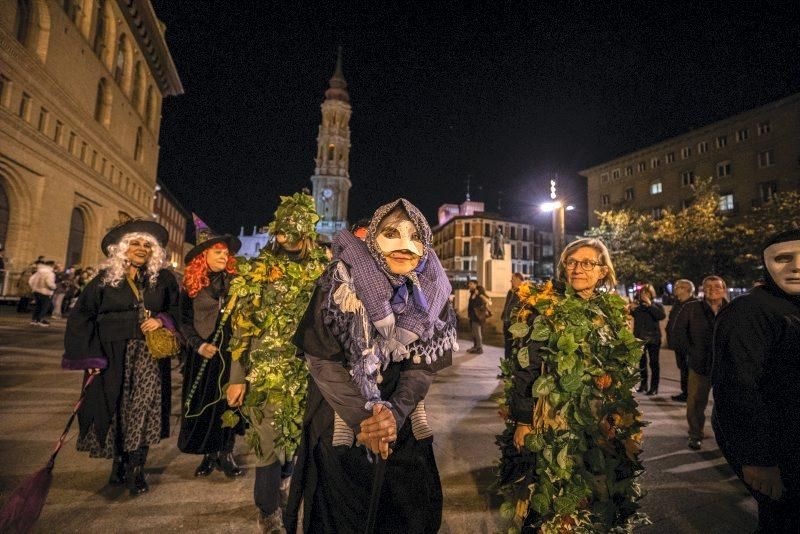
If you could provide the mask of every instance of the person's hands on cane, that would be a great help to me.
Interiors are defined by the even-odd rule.
[[[217,353],[218,349],[215,345],[208,343],[202,343],[197,351],[203,358],[207,359],[211,359]]]
[[[357,437],[358,442],[362,443],[375,453],[380,454],[383,459],[387,459],[391,452],[389,445],[397,439],[397,424],[393,412],[388,408],[381,404],[376,404],[373,408],[373,415],[361,422],[361,431]]]
[[[752,466],[744,465],[742,468],[744,482],[749,485],[752,489],[769,497],[774,500],[779,500],[784,492],[785,488],[782,481],[779,466]]]

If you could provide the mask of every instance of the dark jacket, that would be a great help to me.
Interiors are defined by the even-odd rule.
[[[712,355],[712,338],[715,315],[712,309],[705,300],[695,300],[686,303],[680,316],[676,320],[673,330],[673,335],[677,341],[678,346],[685,348],[688,353],[688,365],[691,370],[703,376],[709,376],[711,371]],[[720,311],[726,307],[727,302],[723,300]]]
[[[477,286],[476,290],[470,291],[470,295],[468,303],[468,317],[471,322],[477,322],[484,324],[486,320],[486,316],[487,304],[485,299],[488,299],[485,289],[481,286]]]
[[[768,288],[755,288],[745,295],[735,299],[727,308],[719,313],[713,337],[713,368],[711,378],[715,399],[713,420],[716,437],[721,446],[738,464],[764,466],[780,465],[785,472],[787,463],[794,466],[795,474],[800,461],[800,397],[797,390],[800,379],[800,305]]]
[[[660,344],[661,338],[661,333],[659,321],[663,320],[666,316],[663,306],[653,301],[649,306],[640,303],[637,307],[632,310],[631,314],[633,318],[634,328],[634,336],[650,344]]]
[[[682,318],[686,312],[685,306],[689,303],[698,300],[693,296],[682,302],[677,301],[672,307],[669,314],[667,324],[665,329],[667,338],[667,347],[677,352],[685,353],[688,352],[688,337],[685,330],[681,331],[676,331],[676,324],[683,324]]]
[[[520,303],[519,297],[518,297],[516,292],[512,289],[510,289],[507,294],[504,307],[502,313],[502,321],[505,329],[509,326],[512,321],[511,315],[513,311]]]
[[[537,399],[533,394],[532,388],[535,381],[541,374],[542,361],[540,353],[543,342],[531,340],[527,343],[529,363],[525,368],[521,366],[516,355],[510,359],[512,363],[512,387],[510,394],[509,414],[511,419],[518,423],[531,424],[532,420],[532,413]],[[534,309],[527,321],[530,326],[538,314]],[[520,343],[518,341],[514,344],[519,348]]]

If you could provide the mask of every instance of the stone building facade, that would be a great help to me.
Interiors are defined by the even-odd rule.
[[[340,47],[334,73],[329,82],[329,87],[325,93],[325,99],[321,105],[322,120],[318,132],[314,174],[311,178],[316,208],[321,217],[318,227],[318,232],[330,237],[337,231],[348,227],[347,219],[349,192],[351,185],[349,173],[349,156],[351,145],[349,123],[352,111],[346,82],[342,69],[342,53]]]
[[[690,204],[693,195],[692,186],[698,178],[713,177],[720,190],[720,209],[734,217],[770,200],[775,192],[800,189],[800,93],[737,115],[587,169],[579,173],[588,179],[588,202],[590,227],[599,224],[595,212],[627,208],[652,213],[657,219],[665,208],[678,210]]]
[[[181,83],[164,39],[164,29],[148,0],[0,0],[0,205],[0,242],[4,243],[7,269],[18,272],[40,254],[59,263],[93,265],[101,261],[100,240],[108,228],[124,217],[152,218],[159,148],[158,143],[162,98],[183,93]]]
[[[191,215],[160,181],[156,184],[153,205],[153,219],[166,228],[169,235],[166,251],[166,259],[173,270],[182,274],[185,266],[183,260],[186,250],[187,241],[186,239],[188,223],[192,220]]]

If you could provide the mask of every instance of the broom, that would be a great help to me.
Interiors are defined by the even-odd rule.
[[[46,466],[23,481],[12,493],[0,512],[0,532],[26,533],[30,531],[39,517],[46,500],[52,481],[52,472],[56,458],[65,441],[66,437],[79,409],[83,403],[88,386],[92,383],[96,375],[90,374],[83,386],[81,393],[63,432],[58,440]]]

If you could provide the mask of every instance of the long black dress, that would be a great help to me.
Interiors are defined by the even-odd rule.
[[[102,283],[106,271],[101,271],[84,289],[68,319],[65,337],[65,351],[61,367],[71,370],[104,369],[87,389],[86,398],[78,413],[80,431],[78,443],[79,450],[88,450],[92,456],[111,457],[135,449],[125,434],[131,434],[127,420],[135,420],[146,427],[132,430],[140,434],[138,446],[146,446],[169,436],[169,423],[171,384],[170,379],[170,359],[151,361],[140,327],[137,299],[128,283],[124,280],[116,287]],[[169,270],[161,270],[153,288],[143,280],[137,280],[146,309],[159,318],[169,327],[174,327],[178,312],[179,290],[175,276]],[[143,373],[149,387],[141,388]]]
[[[368,459],[365,448],[360,446],[334,445],[340,428],[335,425],[335,413],[314,379],[309,378],[307,407],[303,423],[303,434],[291,487],[286,522],[287,531],[294,532],[297,526],[299,507],[303,500],[303,532],[364,533],[376,464]],[[387,464],[378,506],[377,533],[435,533],[441,524],[442,490],[432,446],[433,437],[416,438],[412,429],[413,416],[408,413],[425,395],[430,382],[421,387],[410,384],[414,372],[427,374],[432,382],[432,374],[452,363],[452,353],[448,350],[433,364],[415,363],[410,359],[391,363],[382,374],[383,379],[379,386],[382,400],[393,398],[394,407],[406,413],[405,420],[400,428]],[[318,286],[293,341],[309,362],[335,362],[344,368],[347,360],[342,345],[323,320],[328,291]],[[335,381],[348,376],[328,374],[330,386],[336,387]],[[364,418],[371,416],[370,412],[364,411]],[[444,309],[443,316],[447,316],[449,309]],[[404,403],[395,393],[404,398]]]
[[[182,420],[177,446],[183,453],[206,454],[222,451],[235,433],[243,434],[243,422],[233,429],[222,429],[221,416],[228,406],[221,389],[231,378],[231,355],[227,348],[230,332],[229,323],[223,327],[223,337],[216,343],[220,350],[213,358],[206,360],[196,352],[203,343],[211,342],[219,325],[220,312],[225,303],[231,275],[223,271],[219,273],[210,273],[210,285],[204,288],[193,298],[183,291],[180,300],[180,330],[186,340],[187,347],[183,371]],[[204,373],[192,397],[188,415],[185,403],[203,361],[207,361]]]

